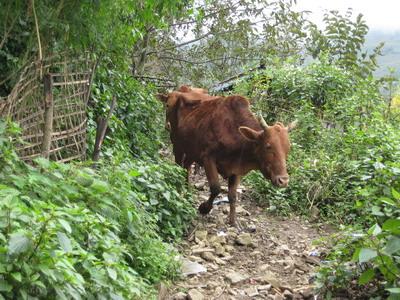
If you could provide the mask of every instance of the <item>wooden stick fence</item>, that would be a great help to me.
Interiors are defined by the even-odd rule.
[[[13,121],[18,123],[22,129],[22,137],[23,143],[16,145],[17,152],[23,160],[30,161],[40,155],[53,160],[65,162],[75,159],[84,159],[86,152],[86,135],[87,121],[86,110],[93,74],[94,63],[86,57],[72,60],[65,59],[61,60],[59,56],[55,56],[42,61],[36,61],[27,66],[22,72],[19,80],[8,97],[0,100],[0,117],[9,118]]]

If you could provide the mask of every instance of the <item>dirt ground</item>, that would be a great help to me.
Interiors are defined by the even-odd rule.
[[[181,244],[179,249],[182,256],[184,278],[168,289],[168,293],[160,294],[159,299],[179,300],[188,299],[196,300],[207,299],[316,299],[318,295],[313,294],[314,268],[320,263],[320,258],[326,250],[315,245],[314,241],[333,231],[329,228],[310,223],[297,217],[283,218],[267,214],[266,209],[257,205],[250,197],[244,186],[240,186],[238,190],[239,197],[237,205],[238,219],[241,229],[230,227],[227,222],[227,215],[229,211],[226,194],[227,187],[223,186],[224,193],[214,202],[219,202],[213,209],[209,215],[205,217],[198,216],[189,234]],[[204,176],[198,175],[190,179],[198,191],[197,200],[198,204],[208,198],[208,192],[207,183]]]

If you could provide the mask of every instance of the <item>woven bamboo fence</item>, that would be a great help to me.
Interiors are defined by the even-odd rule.
[[[0,117],[9,118],[20,125],[22,132],[22,142],[16,145],[17,154],[25,161],[30,161],[39,156],[62,162],[85,158],[86,148],[86,138],[87,120],[86,111],[93,71],[93,63],[87,58],[69,59],[65,57],[61,60],[59,55],[42,61],[36,61],[28,65],[22,72],[19,80],[9,95],[5,98],[0,100]]]

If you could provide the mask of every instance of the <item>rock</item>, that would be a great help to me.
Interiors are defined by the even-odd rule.
[[[293,295],[292,292],[288,291],[290,290],[285,290],[283,293],[284,300],[285,299],[293,299]]]
[[[207,238],[207,234],[208,234],[206,230],[197,230],[195,233],[195,238],[199,239],[201,241],[205,241]]]
[[[194,185],[197,190],[204,190],[205,186],[205,182],[203,181],[201,181],[194,184]]]
[[[196,289],[192,289],[190,290],[189,291],[187,297],[190,300],[203,300],[204,298],[203,294],[199,291]]]
[[[210,245],[211,244],[216,244],[225,245],[226,243],[226,234],[221,232],[219,235],[214,235],[209,238]]]
[[[222,287],[221,286],[217,286],[219,287],[216,287],[214,291],[214,295],[221,295],[223,292],[224,291]]]
[[[270,272],[266,272],[261,278],[262,282],[266,283],[270,283],[273,287],[278,288],[282,287],[282,283],[281,282],[277,277],[276,275]]]
[[[247,226],[247,230],[251,233],[252,233],[256,232],[257,228],[256,225],[252,224],[251,224]]]
[[[215,257],[215,262],[219,265],[226,265],[226,261],[225,261],[218,257]]]
[[[301,291],[301,295],[305,298],[303,299],[313,299],[313,294],[314,296],[313,290],[312,288],[308,288],[308,289]]]
[[[251,252],[250,255],[251,257],[255,257],[255,258],[262,255],[262,253],[261,252],[256,250],[256,251]]]
[[[230,245],[227,245],[223,248],[225,248],[225,251],[229,253],[230,252],[231,252],[235,251],[235,247],[234,247]]]
[[[214,252],[216,251],[212,248],[192,248],[192,253],[195,254],[200,254],[204,252]]]
[[[226,274],[225,273],[225,278],[232,284],[234,285],[240,283],[241,283],[247,280],[248,276],[243,275],[237,272],[230,272]]]
[[[260,266],[259,269],[259,270],[263,272],[270,268],[270,265],[268,264],[264,264]]]
[[[257,287],[257,290],[260,291],[269,291],[272,287],[272,285],[270,284],[266,284],[268,285],[262,285]]]
[[[220,256],[224,256],[225,252],[225,248],[222,245],[218,244],[215,247],[215,251],[216,255]]]
[[[245,289],[244,288],[244,292],[250,297],[253,297],[259,295],[258,291],[256,287],[253,286]]]
[[[210,252],[202,252],[200,255],[203,259],[209,262],[214,262],[215,260],[215,259],[214,255]]]
[[[236,238],[235,242],[239,245],[245,246],[249,246],[253,244],[253,241],[251,235],[248,233],[242,233]]]
[[[182,259],[181,260],[182,264],[181,269],[183,275],[186,276],[200,273],[205,272],[207,272],[207,270],[205,267],[198,263],[193,261],[191,261],[185,258],[184,258]]]
[[[309,257],[311,256],[307,257],[306,257],[305,261],[308,263],[315,265],[319,265],[320,263],[320,262],[319,258],[315,257]]]
[[[172,297],[173,300],[185,300],[187,299],[187,295],[186,294],[182,292],[177,292],[179,293],[174,294]]]
[[[286,245],[282,245],[281,244],[280,249],[282,255],[286,255],[290,254],[290,250],[288,246]]]
[[[236,213],[240,215],[250,216],[250,213],[241,206],[237,206],[236,209]]]
[[[273,298],[275,300],[284,300],[284,297],[278,294],[275,294]]]

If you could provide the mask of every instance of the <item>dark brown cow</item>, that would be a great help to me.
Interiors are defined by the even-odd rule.
[[[288,132],[293,126],[284,127],[280,122],[270,127],[263,120],[259,122],[249,110],[249,103],[246,98],[239,96],[220,97],[211,101],[204,101],[194,96],[183,93],[176,98],[176,102],[169,116],[171,121],[171,128],[174,133],[173,143],[174,149],[178,149],[185,154],[185,166],[195,161],[204,167],[210,188],[210,198],[199,206],[200,214],[207,214],[212,208],[214,200],[221,191],[217,173],[228,179],[228,197],[230,204],[229,220],[232,225],[236,225],[236,214],[235,210],[236,192],[241,177],[252,170],[260,170],[264,177],[270,180],[275,186],[284,187],[288,186],[289,178],[286,168],[286,161],[290,146]],[[172,92],[167,98],[176,97]]]

